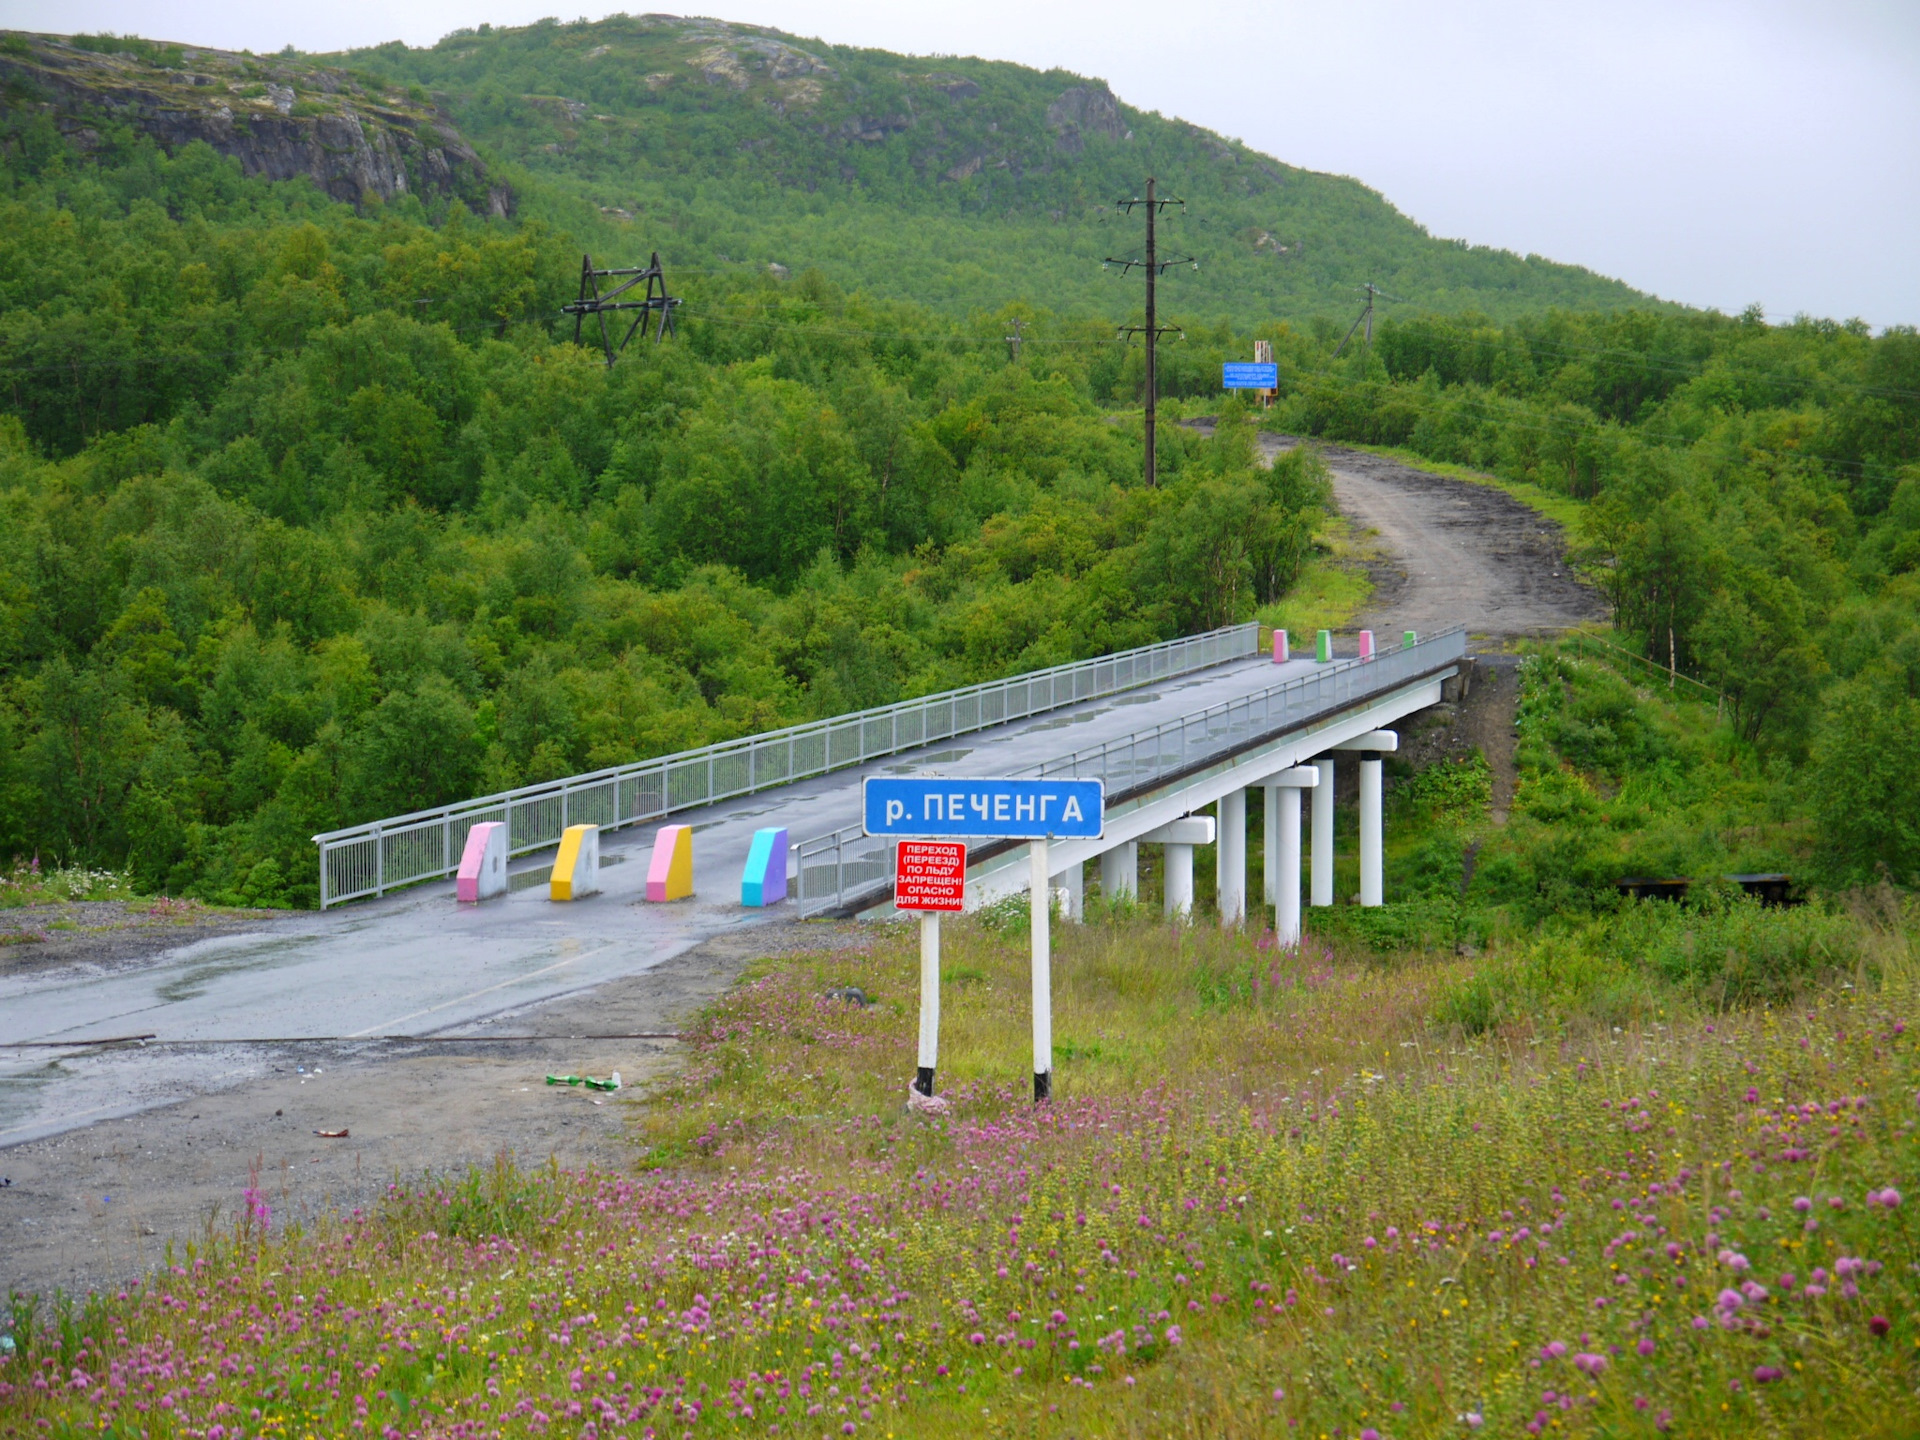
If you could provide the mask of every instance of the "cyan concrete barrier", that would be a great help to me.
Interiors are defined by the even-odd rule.
[[[472,826],[468,834],[457,874],[456,895],[459,903],[474,903],[506,893],[508,886],[506,863],[507,838],[505,825],[498,822],[484,822]]]
[[[743,876],[741,904],[750,907],[763,907],[786,899],[789,846],[789,833],[785,827],[769,827],[755,830]]]
[[[650,860],[645,898],[651,902],[664,902],[688,897],[693,894],[693,829],[686,825],[667,825],[657,832]]]
[[[598,892],[597,876],[599,867],[599,826],[582,824],[570,826],[563,832],[550,879],[550,899],[554,901],[573,901]]]

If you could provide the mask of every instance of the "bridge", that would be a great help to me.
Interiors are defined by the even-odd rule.
[[[1070,916],[1079,915],[1087,868],[1095,863],[1108,894],[1137,888],[1138,846],[1164,845],[1168,910],[1192,907],[1192,848],[1215,838],[1209,805],[1219,814],[1218,892],[1223,923],[1246,915],[1245,792],[1268,787],[1265,894],[1285,935],[1299,929],[1299,876],[1301,788],[1311,792],[1311,903],[1333,903],[1333,753],[1360,752],[1360,902],[1382,901],[1380,753],[1393,748],[1392,724],[1435,703],[1466,653],[1459,629],[1361,656],[1273,662],[1252,625],[1162,645],[318,837],[326,909],[269,922],[253,934],[198,942],[134,970],[13,980],[0,987],[0,1146],[232,1084],[186,1051],[140,1055],[78,1047],[49,1075],[45,1051],[21,1050],[20,1042],[86,1041],[139,1033],[188,1042],[432,1034],[645,969],[708,939],[789,914],[884,915],[890,911],[890,852],[860,833],[860,784],[867,773],[1093,777],[1106,782],[1106,835],[1052,845],[1053,877]],[[457,905],[450,877],[468,826],[490,819],[509,825],[515,854],[507,895],[478,905]],[[602,824],[599,894],[567,905],[549,902],[545,882],[560,829],[578,822]],[[790,901],[767,909],[741,906],[741,879],[755,829],[784,826],[793,837]],[[693,829],[695,896],[674,904],[645,903],[646,862],[659,823],[668,818]],[[989,843],[968,856],[974,905],[1026,888],[1025,846]]]

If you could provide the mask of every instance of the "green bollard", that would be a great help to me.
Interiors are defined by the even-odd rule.
[[[1413,630],[1405,630],[1403,637],[1403,648],[1408,649],[1414,648],[1418,642],[1417,632]]]
[[[1333,659],[1331,634],[1330,630],[1323,629],[1318,632],[1316,651],[1316,658],[1319,663],[1328,663]]]

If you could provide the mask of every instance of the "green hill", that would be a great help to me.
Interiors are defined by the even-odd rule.
[[[1600,310],[1647,298],[1588,270],[1433,237],[1359,181],[1298,169],[1198,127],[1124,104],[1097,79],[977,59],[925,59],[807,41],[750,26],[652,16],[457,32],[428,50],[394,44],[327,59],[350,70],[426,87],[474,143],[532,179],[526,203],[625,261],[656,248],[678,265],[816,268],[841,285],[954,312],[994,309],[1017,297],[1062,313],[1120,317],[1139,305],[1139,287],[1101,269],[1102,258],[1135,253],[1140,225],[1114,215],[1113,200],[1137,193],[1149,172],[1190,205],[1169,221],[1169,248],[1198,258],[1201,269],[1170,276],[1167,303],[1176,318],[1297,319],[1354,309],[1353,284],[1370,279],[1423,308],[1507,316],[1552,306]]]

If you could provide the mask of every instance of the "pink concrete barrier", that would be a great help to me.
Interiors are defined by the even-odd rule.
[[[1273,649],[1272,658],[1274,664],[1283,664],[1288,662],[1290,657],[1288,633],[1283,629],[1275,629],[1273,633]]]
[[[650,859],[646,891],[646,899],[651,902],[665,902],[693,895],[692,827],[684,825],[662,826],[657,833]]]
[[[468,834],[457,875],[456,894],[459,903],[473,903],[505,893],[508,886],[506,870],[506,826],[497,822],[484,822],[472,826]]]
[[[1375,656],[1374,636],[1372,630],[1361,630],[1359,634],[1359,658],[1363,660],[1372,660]]]

